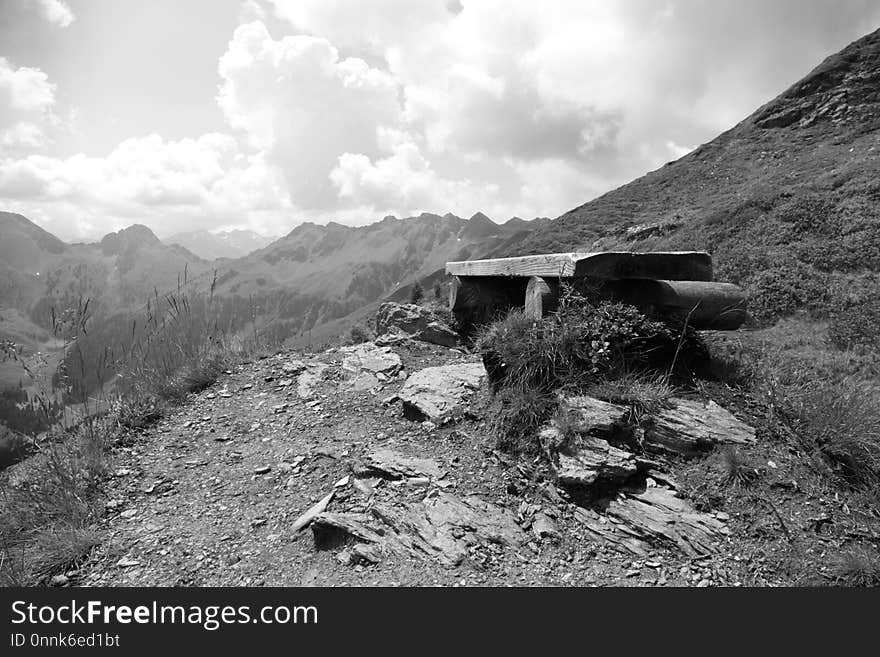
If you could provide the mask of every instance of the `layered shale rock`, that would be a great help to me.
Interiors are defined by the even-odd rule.
[[[313,518],[312,527],[316,549],[328,549],[352,543],[369,544],[377,548],[372,554],[384,552],[392,554],[432,558],[447,566],[459,565],[468,555],[469,550],[479,545],[494,544],[504,547],[518,547],[525,542],[526,536],[511,513],[491,503],[474,496],[462,497],[447,493],[438,493],[405,509],[378,505],[363,513],[322,513]]]

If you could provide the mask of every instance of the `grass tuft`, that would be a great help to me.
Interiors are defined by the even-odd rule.
[[[720,453],[724,474],[724,481],[726,485],[737,487],[746,487],[752,484],[758,477],[758,471],[751,463],[748,459],[744,458],[740,451],[732,446],[725,446]]]

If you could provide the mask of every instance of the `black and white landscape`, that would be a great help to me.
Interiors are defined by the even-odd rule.
[[[480,2],[465,0],[241,0],[173,2],[14,0],[0,8],[0,584],[35,586],[865,586],[880,585],[880,21],[877,3],[856,1]],[[617,253],[602,267],[566,254]]]

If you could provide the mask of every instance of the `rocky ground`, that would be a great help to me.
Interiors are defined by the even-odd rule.
[[[719,386],[712,394],[740,418],[701,399],[689,401],[725,414],[728,434],[739,438],[743,477],[729,482],[729,460],[716,448],[685,456],[670,449],[639,453],[609,443],[585,428],[586,448],[561,458],[554,473],[539,462],[517,459],[497,451],[486,427],[491,394],[476,357],[454,348],[386,336],[385,347],[370,343],[313,354],[280,353],[240,365],[150,429],[127,437],[114,451],[102,530],[105,540],[85,564],[53,581],[79,585],[254,585],[357,585],[748,586],[833,582],[833,556],[849,543],[876,540],[875,518],[855,514],[847,499],[829,489],[791,445],[766,443],[758,412],[735,391]],[[606,493],[601,503],[585,503],[583,493],[598,482]],[[595,425],[620,410],[608,405],[603,414],[582,415],[580,421]]]

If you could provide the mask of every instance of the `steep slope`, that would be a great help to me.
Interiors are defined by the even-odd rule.
[[[642,250],[659,248],[708,249],[714,253],[718,276],[747,286],[758,318],[805,308],[822,314],[841,299],[848,303],[863,298],[880,283],[880,132],[880,31],[876,31],[828,58],[811,73],[730,130],[678,160],[572,210],[506,248],[504,255],[618,247]]]
[[[162,291],[175,287],[179,276],[197,276],[209,269],[206,263],[181,247],[163,245],[147,227],[136,225],[106,236],[97,244],[66,244],[20,215],[0,212],[0,340],[11,340],[21,348],[24,355],[57,351],[62,344],[53,337],[52,317],[61,315],[64,309],[76,307],[80,301],[89,300],[89,315],[100,319],[129,312],[143,305],[157,290]],[[29,382],[21,367],[7,358],[0,365],[0,388]]]
[[[306,222],[272,244],[244,258],[226,263],[219,270],[217,295],[237,309],[232,314],[247,312],[247,308],[256,308],[277,337],[283,339],[346,316],[379,300],[401,286],[430,275],[443,267],[447,260],[479,257],[503,244],[507,239],[522,229],[516,224],[510,227],[496,224],[480,212],[469,220],[450,214],[442,215],[425,213],[404,220],[389,216],[379,222],[361,227],[348,227],[334,222],[321,226]]]
[[[241,230],[223,231],[214,233],[203,230],[177,233],[163,240],[166,244],[172,245],[176,244],[182,246],[199,257],[209,261],[224,258],[232,259],[243,257],[257,250],[265,247],[277,239],[276,237],[266,237],[250,230]]]

